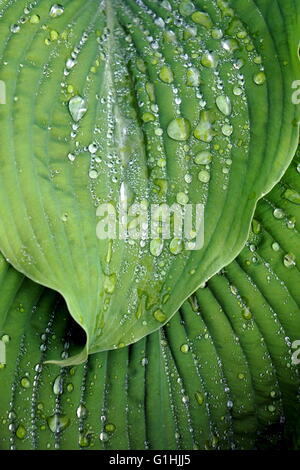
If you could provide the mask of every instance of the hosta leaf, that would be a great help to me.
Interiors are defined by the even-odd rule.
[[[256,201],[278,181],[293,156],[298,130],[299,109],[292,100],[294,82],[299,78],[298,40],[299,36],[299,4],[291,0],[247,0],[186,2],[172,1],[62,1],[59,7],[46,0],[35,1],[28,7],[26,1],[1,1],[0,43],[1,79],[6,85],[6,105],[1,106],[0,197],[0,248],[12,265],[30,278],[61,293],[73,317],[85,330],[88,342],[79,356],[70,360],[75,363],[83,361],[87,354],[123,346],[134,342],[166,323],[188,295],[235,257],[245,242]],[[145,240],[99,239],[99,219],[95,211],[100,204],[110,203],[119,211],[121,199],[133,203],[204,204],[204,247],[190,252],[177,240]]]
[[[121,350],[104,352],[90,356],[84,365],[64,368],[44,364],[45,360],[74,353],[72,344],[80,344],[78,333],[59,296],[28,280],[1,261],[0,338],[6,342],[7,364],[0,371],[1,394],[0,407],[0,448],[33,449],[146,449],[232,449],[278,448],[291,447],[298,438],[294,430],[299,414],[299,367],[292,359],[295,341],[300,340],[300,320],[299,273],[300,240],[299,231],[300,207],[282,197],[287,189],[300,192],[299,155],[280,184],[258,205],[249,242],[238,257],[189,299],[164,328]],[[286,253],[296,256],[296,265],[286,266]]]

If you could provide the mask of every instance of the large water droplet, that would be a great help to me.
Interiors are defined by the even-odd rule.
[[[87,109],[85,101],[81,96],[77,95],[76,95],[69,100],[69,111],[74,121],[77,122],[81,120],[84,115],[87,111]]]
[[[162,252],[164,244],[163,245],[163,240],[159,239],[161,238],[157,238],[150,241],[150,252],[153,256],[158,257]]]
[[[209,118],[209,115],[206,111],[202,111],[200,115],[200,120],[194,131],[194,135],[198,140],[202,140],[204,142],[208,143],[212,141],[214,135],[212,129],[212,125]]]
[[[256,74],[253,79],[254,79],[255,84],[260,85],[264,84],[266,80],[266,76],[264,72],[260,72]]]
[[[190,135],[191,130],[191,126],[189,121],[187,119],[180,117],[182,118],[177,118],[171,121],[168,126],[167,131],[168,134],[171,139],[178,141],[184,141],[188,139]]]
[[[165,322],[167,318],[165,314],[161,311],[163,310],[157,309],[153,314],[154,317],[158,322],[163,323]]]
[[[204,53],[201,59],[201,62],[203,66],[210,68],[216,68],[218,64],[218,60],[216,56],[212,53]]]
[[[231,113],[232,109],[231,102],[228,96],[222,95],[221,95],[216,98],[216,104],[218,108],[225,116],[229,116]]]
[[[169,83],[168,84],[172,83],[174,79],[173,76],[172,70],[168,66],[164,65],[160,70],[159,74],[159,78],[165,83]]]
[[[211,28],[213,25],[212,21],[210,17],[207,13],[199,11],[195,11],[192,15],[191,17],[192,21],[203,26],[207,28]]]

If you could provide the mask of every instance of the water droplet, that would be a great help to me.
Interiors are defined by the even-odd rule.
[[[184,141],[188,139],[190,135],[191,129],[190,123],[187,119],[180,117],[182,118],[177,118],[171,121],[168,126],[167,131],[168,134],[171,139],[178,141]]]
[[[188,16],[192,14],[195,10],[195,8],[192,2],[190,1],[185,0],[185,1],[180,2],[179,10],[182,15],[184,16]]]
[[[55,433],[59,433],[66,429],[69,425],[70,423],[70,419],[65,415],[57,413],[54,414],[54,415],[47,417],[47,423],[51,432]]]
[[[87,111],[87,107],[86,106],[85,101],[81,96],[77,95],[73,97],[72,97],[69,102],[69,110],[72,117],[75,122],[77,122],[81,120],[84,115]]]
[[[222,131],[223,135],[227,136],[228,137],[232,135],[233,131],[233,126],[228,124],[224,124],[222,127]]]
[[[143,122],[145,122],[146,123],[155,121],[155,117],[152,113],[148,112],[144,112],[146,113],[143,113],[142,118]]]
[[[205,165],[210,163],[212,159],[212,156],[210,152],[208,151],[201,151],[195,156],[194,160],[196,164]]]
[[[235,96],[239,96],[242,95],[243,91],[240,87],[236,86],[233,88],[233,92]]]
[[[172,70],[168,66],[164,65],[160,70],[159,74],[159,78],[165,83],[170,84],[174,81]]]
[[[284,198],[289,201],[295,204],[300,205],[300,195],[297,191],[287,188],[289,189],[286,189],[283,195]]]
[[[216,98],[216,104],[218,108],[225,116],[229,116],[231,113],[232,109],[231,102],[228,96],[222,95],[221,95]]]
[[[171,253],[175,255],[176,255],[182,252],[183,248],[183,244],[182,240],[178,238],[174,238],[170,243],[169,248]]]
[[[183,192],[178,192],[180,193],[177,193],[176,199],[178,203],[182,205],[186,205],[188,203],[189,199],[188,195]]]
[[[114,291],[116,286],[117,280],[117,275],[114,273],[108,276],[105,276],[104,283],[104,288],[105,292],[109,294],[113,294]]]
[[[91,169],[89,172],[89,177],[92,179],[97,179],[98,175],[98,174],[97,170]]]
[[[266,80],[266,76],[264,72],[260,72],[256,74],[253,79],[254,79],[254,83],[258,85],[260,85],[264,84]]]
[[[109,438],[107,433],[103,432],[101,432],[99,436],[100,440],[100,441],[105,442],[107,442]]]
[[[273,212],[273,216],[277,219],[279,219],[279,220],[284,218],[284,212],[283,210],[279,208],[275,208]]]
[[[188,344],[183,344],[180,348],[180,350],[181,352],[186,354],[187,352],[188,354],[189,348]]]
[[[280,250],[280,246],[277,242],[273,242],[275,243],[272,243],[272,249],[277,252],[278,251]]]
[[[64,12],[64,7],[62,5],[58,4],[53,4],[50,9],[49,15],[53,18],[61,16]]]
[[[80,404],[77,409],[76,412],[77,417],[80,419],[85,419],[87,416],[87,411],[86,407],[82,404]]]
[[[30,382],[28,378],[27,377],[23,377],[20,382],[22,387],[27,389],[28,388],[30,387]]]
[[[294,267],[296,264],[296,257],[292,253],[288,253],[284,255],[283,262],[285,267],[290,268]]]
[[[200,406],[204,403],[204,398],[202,394],[198,391],[195,394],[195,398],[197,402]]]
[[[68,159],[72,162],[74,162],[76,157],[75,156],[74,154],[70,153],[68,155]]]
[[[210,173],[206,170],[201,170],[198,175],[198,179],[203,183],[208,183],[210,180]]]
[[[200,114],[200,120],[194,131],[194,135],[197,139],[207,143],[211,142],[214,136],[212,128],[212,125],[210,121],[208,112],[203,110]]]
[[[201,59],[201,61],[202,65],[208,68],[216,68],[218,64],[218,60],[216,56],[212,53],[211,53],[207,52],[209,53],[204,53]]]
[[[196,87],[200,85],[200,74],[199,70],[193,67],[187,70],[186,79],[187,86]]]
[[[105,428],[104,428],[106,432],[111,433],[112,433],[116,430],[116,426],[115,425],[111,423],[107,423],[105,426]]]
[[[39,15],[35,14],[31,16],[30,19],[30,23],[33,24],[38,24],[40,22],[40,18]]]
[[[252,314],[248,307],[243,307],[242,312],[242,316],[245,318],[243,319],[250,320],[252,318]]]
[[[63,392],[63,380],[61,375],[60,375],[58,376],[57,376],[53,384],[53,393],[56,395],[61,395]]]
[[[12,26],[11,24],[10,31],[13,33],[19,33],[20,29],[20,26],[17,24],[13,24]]]
[[[212,21],[210,17],[207,13],[198,11],[195,11],[192,15],[191,17],[192,21],[203,26],[207,28],[211,28],[213,25]]]
[[[27,432],[25,427],[21,424],[17,427],[16,432],[16,437],[20,439],[24,439],[26,436]]]
[[[161,323],[164,323],[165,322],[167,318],[165,314],[161,311],[163,310],[157,309],[153,314],[153,315],[155,319],[156,320]]]
[[[164,244],[163,245],[163,240],[159,239],[161,238],[157,238],[150,241],[150,252],[153,256],[158,257],[162,253]]]

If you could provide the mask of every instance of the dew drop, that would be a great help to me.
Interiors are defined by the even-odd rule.
[[[164,323],[165,322],[167,318],[165,314],[161,311],[163,310],[157,309],[153,314],[153,315],[155,319],[156,320],[161,323]]]
[[[172,70],[168,66],[164,65],[160,70],[159,74],[159,78],[165,83],[170,84],[174,81]]]
[[[92,179],[97,179],[98,175],[98,174],[97,170],[92,169],[92,170],[89,171],[89,177]]]
[[[233,126],[228,124],[224,124],[222,127],[222,131],[223,135],[227,136],[228,137],[232,135],[233,131]]]
[[[218,60],[216,56],[212,53],[204,53],[201,59],[201,61],[202,65],[208,68],[216,68],[218,64]]]
[[[200,74],[199,70],[193,67],[187,70],[186,78],[186,82],[188,86],[192,87],[196,87],[200,85]]]
[[[232,109],[231,102],[228,96],[221,95],[216,98],[216,104],[218,108],[225,116],[229,116],[231,113]]]
[[[294,267],[296,264],[296,257],[292,253],[288,253],[284,255],[283,262],[285,267],[290,268]]]
[[[201,25],[207,28],[211,28],[213,25],[212,21],[210,17],[207,13],[198,11],[195,11],[191,16],[192,21],[197,24]]]
[[[201,151],[195,156],[194,160],[196,164],[201,165],[205,165],[210,163],[212,159],[212,156],[210,152],[208,151]]]
[[[74,121],[77,122],[81,120],[84,115],[87,111],[87,107],[86,106],[85,101],[81,96],[77,95],[76,95],[69,100],[69,111]]]
[[[26,437],[27,432],[25,427],[21,424],[17,427],[16,432],[16,437],[22,440],[23,439]]]
[[[169,247],[171,253],[175,255],[176,255],[182,252],[183,248],[183,244],[182,240],[178,238],[175,238],[171,240]]]
[[[200,120],[194,131],[194,135],[197,139],[207,143],[211,142],[214,136],[212,128],[212,125],[209,119],[209,115],[208,115],[207,111],[202,111],[200,114]]]
[[[62,5],[58,4],[53,4],[50,9],[49,13],[50,17],[54,18],[57,17],[61,16],[64,12],[64,7]]]
[[[206,170],[201,170],[198,175],[198,178],[200,182],[204,183],[208,183],[210,180],[210,175],[208,171]]]
[[[253,79],[255,84],[259,85],[263,85],[264,84],[266,80],[266,76],[264,72],[260,72],[256,74]]]
[[[283,210],[279,208],[275,208],[273,212],[273,216],[277,219],[279,220],[284,218],[284,212]]]
[[[158,257],[162,253],[164,244],[163,245],[163,241],[159,238],[157,238],[150,241],[150,252],[153,256]]]
[[[189,138],[191,130],[190,122],[186,119],[182,117],[172,120],[169,124],[167,130],[167,132],[170,138],[177,141],[185,141]]]
[[[180,193],[177,193],[176,199],[178,203],[182,205],[186,205],[188,203],[189,199],[188,195],[183,192],[178,192]]]

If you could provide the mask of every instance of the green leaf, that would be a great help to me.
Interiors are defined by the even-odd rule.
[[[103,2],[78,0],[61,2],[60,10],[51,9],[48,1],[40,0],[24,11],[27,1],[1,1],[0,50],[1,61],[0,75],[6,86],[6,105],[1,106],[0,197],[0,248],[11,264],[31,279],[61,293],[66,300],[70,313],[86,332],[87,346],[73,362],[81,362],[90,353],[120,347],[134,342],[165,324],[189,295],[236,256],[244,244],[257,200],[279,180],[295,152],[298,132],[299,108],[292,102],[293,84],[299,77],[298,38],[299,5],[291,0],[238,0],[194,3],[148,1],[142,2],[116,0]],[[142,243],[138,240],[98,239],[96,233],[100,220],[96,213],[99,204],[110,203],[120,210],[120,198],[128,200],[129,205],[147,200],[149,204],[204,204],[204,247],[191,252],[176,238],[162,242],[160,238]]]
[[[300,207],[282,196],[287,188],[300,191],[300,152],[280,183],[258,205],[249,240],[240,255],[187,301],[166,326],[126,348],[91,355],[84,365],[60,368],[43,362],[60,356],[64,358],[80,350],[81,331],[70,318],[61,297],[25,278],[2,260],[0,270],[1,293],[0,306],[0,338],[6,342],[7,364],[0,371],[1,394],[0,407],[0,448],[35,449],[165,449],[227,449],[288,448],[298,439],[295,429],[299,412],[300,367],[293,361],[294,341],[300,340],[300,304],[299,281],[300,237],[299,233]],[[295,264],[287,265],[285,256],[290,253],[295,257]]]

